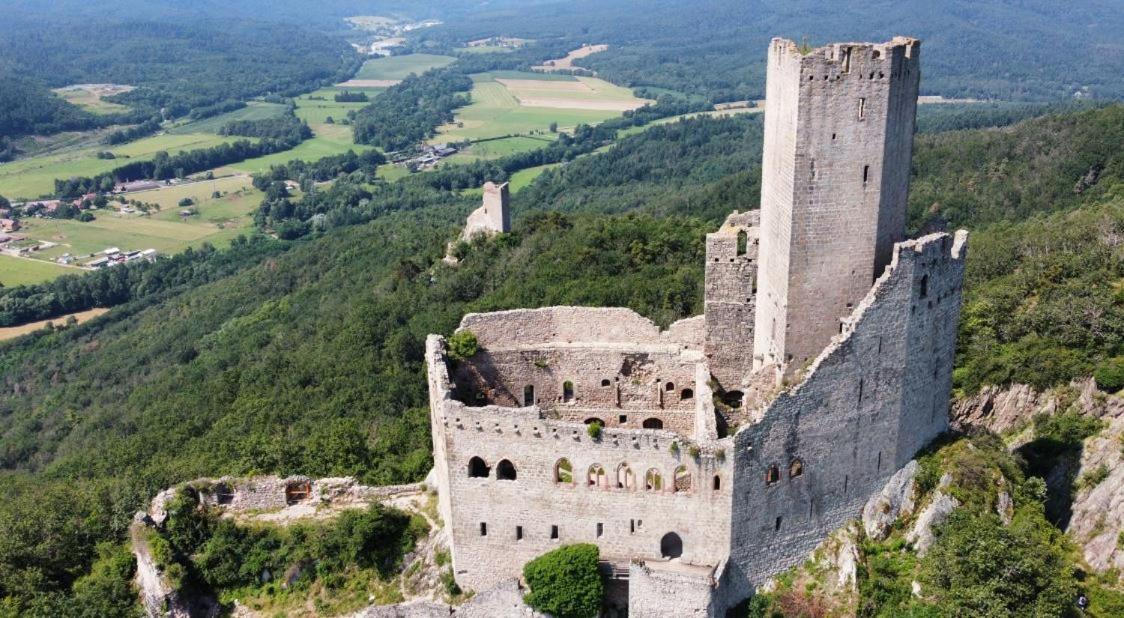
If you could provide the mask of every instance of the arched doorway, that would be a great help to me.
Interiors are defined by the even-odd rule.
[[[683,550],[682,540],[679,535],[673,532],[669,532],[662,537],[660,545],[661,556],[666,559],[673,559],[681,557]]]

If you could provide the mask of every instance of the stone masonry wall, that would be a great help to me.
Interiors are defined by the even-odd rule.
[[[757,313],[755,354],[763,364],[785,365],[790,374],[811,361],[839,330],[840,320],[850,314],[888,263],[893,244],[903,239],[917,93],[919,80],[920,42],[901,37],[884,44],[836,44],[803,53],[794,42],[774,38],[769,50],[762,200],[760,269],[768,274],[759,281],[761,311]]]
[[[540,408],[469,407],[451,398],[442,338],[430,337],[427,348],[434,418],[435,449],[443,453],[448,483],[440,490],[448,505],[454,569],[460,583],[477,591],[520,573],[524,563],[564,543],[595,542],[602,548],[603,558],[623,563],[633,557],[660,559],[662,536],[676,532],[683,540],[683,563],[716,565],[728,551],[729,483],[732,468],[712,450],[693,458],[686,438],[666,430],[606,429],[598,441],[590,437],[584,424],[541,418]],[[486,478],[469,476],[470,459],[480,457],[489,468]],[[564,457],[572,469],[570,482],[556,482],[556,464]],[[498,468],[504,459],[516,468],[516,480],[499,480]],[[680,466],[690,477],[690,489],[673,481]],[[659,477],[658,487],[648,488],[648,471],[655,471]],[[596,464],[604,471],[590,479],[590,471]]]
[[[753,368],[752,358],[758,247],[758,211],[735,213],[729,216],[719,231],[706,235],[705,310],[706,331],[705,354],[714,378],[727,390],[738,390]]]
[[[955,344],[967,234],[959,231],[954,239],[945,233],[899,244],[890,267],[847,321],[845,332],[823,351],[799,385],[776,398],[767,408],[760,422],[741,430],[734,439],[735,476],[731,523],[730,585],[743,588],[730,594],[731,599],[743,598],[769,576],[802,560],[826,535],[856,515],[868,497],[882,487],[889,476],[911,459],[919,448],[947,429],[952,355]],[[794,474],[794,462],[799,461],[799,475]],[[776,466],[777,473],[770,478],[770,466]]]

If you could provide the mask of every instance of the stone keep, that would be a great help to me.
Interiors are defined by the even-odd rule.
[[[788,40],[774,39],[769,47],[761,201],[760,294],[756,318],[754,355],[757,367],[767,364],[793,371],[809,363],[829,341],[890,260],[893,245],[905,238],[905,216],[920,70],[920,42],[900,36],[885,44],[835,44],[809,51]]]
[[[426,351],[438,505],[449,532],[454,573],[460,585],[482,592],[520,574],[524,563],[565,543],[587,542],[599,545],[608,584],[607,604],[634,616],[721,616],[771,576],[801,561],[827,535],[858,515],[865,501],[920,449],[946,429],[968,233],[938,233],[907,241],[903,223],[917,83],[918,42],[901,37],[885,44],[837,44],[802,54],[792,42],[773,41],[770,53],[764,194],[760,213],[733,213],[706,241],[705,315],[679,320],[665,330],[626,308],[553,307],[466,315],[459,328],[476,334],[480,350],[469,359],[449,359],[443,337],[430,335]],[[762,333],[776,317],[785,328]],[[776,380],[786,364],[789,380]]]
[[[496,184],[492,182],[486,182],[483,188],[483,205],[471,213],[467,220],[462,239],[469,242],[475,235],[480,234],[509,233],[511,229],[510,214],[510,200],[508,183]]]

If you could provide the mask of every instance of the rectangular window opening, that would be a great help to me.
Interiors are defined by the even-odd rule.
[[[636,524],[635,520],[630,520],[630,534],[635,534]]]
[[[777,516],[775,522],[775,531],[779,531],[781,528],[782,520],[782,516]]]
[[[599,538],[603,536],[603,523],[597,523],[596,526],[596,537]]]
[[[487,524],[484,522],[480,522],[479,526],[479,530],[480,536],[487,536]]]
[[[516,530],[515,535],[517,541],[521,541],[523,538],[523,527],[521,526],[516,526]]]
[[[557,525],[551,525],[550,537],[553,541],[559,539],[559,529]]]

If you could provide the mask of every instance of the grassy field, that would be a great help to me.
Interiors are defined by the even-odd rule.
[[[130,161],[150,159],[159,151],[175,152],[210,147],[240,138],[221,137],[213,134],[192,134],[176,135],[164,134],[113,147],[89,147],[63,151],[53,154],[23,159],[0,165],[0,194],[12,199],[21,198],[36,198],[54,192],[54,179],[78,176],[92,176],[109,171]],[[119,158],[112,160],[96,159],[96,151],[110,149]]]
[[[216,134],[227,124],[234,121],[249,120],[260,120],[279,116],[285,112],[285,106],[280,104],[252,101],[245,108],[224,114],[187,123],[169,129],[167,133],[173,134],[212,133]]]
[[[518,171],[511,175],[509,182],[509,192],[516,192],[531,184],[536,178],[548,169],[552,169],[559,166],[559,164],[548,164]]]
[[[124,214],[108,209],[95,210],[96,220],[84,223],[70,220],[27,219],[21,232],[32,239],[53,242],[59,245],[38,253],[39,258],[50,260],[67,253],[77,256],[87,256],[110,247],[117,247],[126,251],[152,248],[162,253],[176,253],[190,246],[199,246],[205,241],[221,247],[252,225],[251,212],[260,204],[262,193],[253,188],[249,176],[238,176],[129,194],[130,199],[159,205],[161,209],[146,216],[141,214]],[[197,214],[182,218],[178,204],[185,197],[193,198]],[[218,198],[211,197],[216,190],[223,194]]]
[[[368,60],[362,67],[354,79],[367,80],[401,80],[411,74],[420,74],[430,69],[447,66],[457,59],[453,57],[440,55],[422,54],[410,54],[408,55],[384,57]]]
[[[545,76],[533,73],[499,72],[475,75],[471,104],[458,110],[456,121],[442,127],[433,142],[475,140],[507,136],[549,137],[549,125],[556,122],[560,131],[570,130],[579,124],[594,124],[619,115],[620,109],[588,109],[600,105],[607,107],[623,107],[639,105],[642,101],[632,96],[631,92],[595,78],[577,78],[561,75]],[[526,143],[511,142],[508,147],[530,146]]]
[[[6,255],[0,255],[0,284],[6,287],[44,282],[66,274],[76,274],[84,272],[78,269],[66,267],[50,262],[32,259],[19,258]]]
[[[349,92],[364,92],[371,101],[385,89],[379,88],[325,88],[296,98],[297,116],[308,123],[314,131],[326,124],[327,118],[331,117],[337,124],[347,117],[348,111],[357,111],[370,103],[344,103],[335,101],[334,96],[345,90]]]

